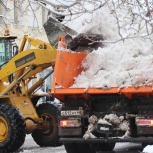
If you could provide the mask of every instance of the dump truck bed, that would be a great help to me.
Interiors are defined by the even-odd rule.
[[[111,87],[113,88],[103,90],[102,88],[87,88],[89,89],[83,88],[74,88],[70,87],[74,84],[74,78],[76,77],[83,71],[82,62],[85,58],[87,54],[86,53],[66,52],[59,51],[57,54],[56,58],[56,62],[54,72],[54,76],[52,86],[52,91],[55,97],[63,101],[66,96],[80,96],[88,99],[91,95],[104,94],[122,94],[129,98],[132,98],[133,95],[153,95],[152,88],[153,90],[153,87],[151,86],[141,86],[137,88],[133,87],[133,86],[121,88],[121,89],[117,87]]]

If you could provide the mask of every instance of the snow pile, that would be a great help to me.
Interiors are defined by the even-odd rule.
[[[143,149],[143,153],[153,153],[153,145],[149,145],[147,146]]]
[[[31,153],[31,151],[27,149],[25,149],[21,152],[19,153]]]
[[[99,124],[108,125],[113,125],[104,119],[102,119],[100,118],[97,123]]]
[[[92,132],[95,128],[96,130],[96,123],[98,120],[98,118],[94,115],[92,115],[88,120],[89,122],[88,129],[85,133],[83,137],[85,139],[95,138],[97,137],[93,135]]]
[[[118,131],[119,130],[125,131],[125,133],[122,137],[122,138],[129,137],[130,136],[130,132],[129,123],[128,121],[124,119],[124,116],[119,116],[119,117],[115,114],[107,114],[109,115],[105,115],[103,119],[104,120],[111,124],[112,125],[116,127],[117,127]],[[104,124],[100,122],[101,121],[99,119],[98,124]]]
[[[119,42],[116,44],[112,44],[94,51],[93,52],[88,54],[86,58],[82,63],[84,70],[76,79],[75,77],[75,82],[73,86],[71,87],[82,87],[86,88],[91,87],[103,88],[118,87],[123,88],[121,87],[136,86],[134,87],[141,86],[151,86],[152,82],[153,70],[153,48],[151,42],[140,40],[142,39],[135,39],[135,41],[133,40],[129,40],[124,42]],[[143,47],[146,46],[145,48]]]
[[[139,36],[146,35],[147,31],[146,32],[144,28],[140,28],[136,33],[136,29],[138,25],[134,24],[132,29],[131,27],[125,31],[125,27],[118,32],[117,22],[110,10],[112,4],[107,3],[111,6],[106,5],[100,9],[91,14],[87,13],[79,17],[74,20],[70,21],[66,24],[68,26],[79,33],[88,33],[101,34],[105,37],[107,42],[118,42],[114,43],[105,43],[105,47],[94,51],[87,56],[82,65],[83,65],[84,70],[75,80],[73,87],[86,88],[92,87],[103,88],[119,87],[119,88],[131,86],[136,86],[134,87],[143,86],[151,86],[152,82],[153,68],[153,45],[149,39],[144,39]],[[122,6],[118,12],[118,16],[121,21],[121,25],[128,25],[128,21],[123,19],[125,16],[132,20],[131,16],[127,14],[128,10],[128,6]],[[117,41],[122,38],[127,38],[123,41]],[[127,39],[128,37],[132,37],[131,39]]]
[[[94,115],[90,116],[89,121],[88,119],[89,123],[88,128],[83,137],[85,139],[95,138],[97,137],[93,135],[92,132],[96,129],[98,125],[101,125],[100,130],[104,131],[108,131],[109,129],[109,127],[113,127],[115,126],[117,130],[125,131],[125,134],[120,138],[130,137],[130,133],[129,122],[126,120],[125,120],[123,116],[118,117],[116,114],[107,114],[109,115],[105,115],[103,118],[99,118],[99,119]]]
[[[6,86],[10,85],[10,82],[4,82],[3,85]]]

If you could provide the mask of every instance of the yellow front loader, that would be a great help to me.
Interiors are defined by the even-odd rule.
[[[49,72],[44,78],[41,78],[37,81],[31,86],[29,86],[29,82],[35,78],[36,74],[44,70],[49,67],[55,68],[54,67],[57,50],[53,46],[40,40],[34,39],[25,35],[19,49],[15,43],[16,36],[4,36],[0,38],[0,152],[5,153],[12,152],[20,148],[24,142],[26,134],[32,134],[33,139],[38,145],[43,146],[56,146],[60,145],[59,141],[57,123],[57,118],[60,105],[55,105],[47,103],[43,103],[38,107],[36,107],[37,100],[46,94],[39,94],[33,93],[43,84],[44,80],[54,71]]]

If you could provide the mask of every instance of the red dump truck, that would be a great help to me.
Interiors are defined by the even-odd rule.
[[[113,87],[105,90],[101,88],[74,88],[70,87],[74,84],[74,78],[78,76],[83,70],[81,64],[87,54],[86,53],[70,52],[58,52],[56,58],[56,62],[54,71],[54,75],[52,87],[52,91],[55,97],[59,99],[63,103],[63,107],[60,113],[59,120],[59,130],[60,140],[65,146],[66,151],[69,153],[83,153],[87,152],[90,153],[94,153],[98,151],[112,151],[114,148],[116,142],[129,142],[142,143],[145,147],[145,145],[153,143],[153,87],[151,86],[146,86],[122,88]]]

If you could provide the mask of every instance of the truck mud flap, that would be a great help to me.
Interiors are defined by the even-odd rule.
[[[99,138],[91,139],[75,138],[60,138],[60,142],[65,143],[81,143],[79,142],[84,143],[110,143],[121,142],[125,142],[140,143],[153,143],[153,136],[152,138],[148,137],[150,138],[144,137],[140,137],[142,138],[128,138],[124,139],[118,138]]]

